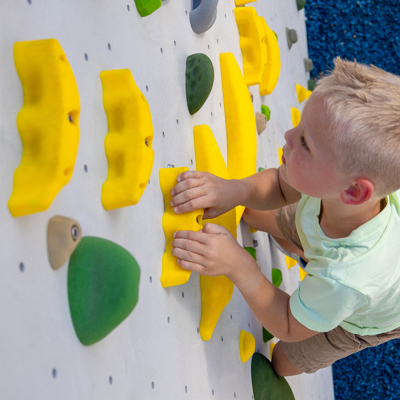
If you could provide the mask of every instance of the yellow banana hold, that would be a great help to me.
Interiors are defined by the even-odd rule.
[[[243,68],[244,78],[247,86],[250,86],[258,84],[262,81],[263,74],[267,63],[267,48],[264,41],[265,31],[260,19],[254,7],[248,6],[250,7],[240,7],[234,9],[235,17],[239,32],[239,42],[242,54],[243,62]]]
[[[23,146],[21,163],[14,173],[13,190],[8,203],[9,210],[14,217],[22,216],[47,210],[59,192],[71,179],[78,149],[80,131],[79,126],[80,101],[77,85],[71,68],[64,52],[58,41],[54,39],[31,41],[14,43],[14,57],[16,69],[22,84],[24,99],[24,104],[17,117],[17,125]]]
[[[275,88],[279,78],[280,74],[281,67],[280,52],[277,38],[275,34],[269,27],[266,23],[264,18],[262,16],[260,19],[265,33],[264,42],[266,46],[267,52],[267,63],[263,72],[262,78],[261,82],[259,86],[259,92],[261,96],[263,96],[271,94]]]
[[[256,173],[257,149],[257,133],[255,116],[252,103],[249,94],[247,86],[239,67],[232,53],[221,53],[220,60],[221,74],[227,138],[227,166],[229,175],[231,179],[240,179],[245,178]],[[236,225],[238,225],[244,211],[245,207],[240,206],[236,208]]]
[[[195,210],[191,212],[183,214],[176,214],[170,204],[172,199],[171,192],[172,188],[177,184],[177,179],[178,175],[190,169],[184,167],[178,168],[169,168],[159,169],[159,180],[164,199],[164,214],[162,220],[162,224],[166,242],[166,247],[162,259],[162,271],[160,280],[163,287],[167,287],[184,284],[189,280],[191,272],[180,267],[177,263],[177,258],[171,254],[173,237],[174,233],[179,230],[189,230],[198,231],[202,229],[202,225],[197,221],[200,221],[203,215],[203,210]]]
[[[104,208],[108,210],[129,206],[138,203],[149,181],[154,160],[154,152],[152,148],[152,143],[154,135],[150,109],[147,100],[137,86],[129,69],[121,69],[117,70],[110,70],[101,72],[100,76],[103,88],[103,103],[108,121],[108,133],[105,138],[104,145],[108,163],[108,176],[102,187],[101,201]]]
[[[200,278],[201,300],[202,309],[199,329],[202,340],[209,340],[212,336],[214,329],[223,310],[232,297],[234,286],[233,282],[225,276],[214,277],[201,275]],[[194,137],[196,164],[197,171],[209,172],[223,179],[229,179],[229,175],[223,158],[214,136],[209,126],[206,125],[194,126]],[[236,215],[235,208],[220,216],[211,220],[203,220],[202,224],[209,222],[225,227],[236,239],[237,235],[236,226]]]

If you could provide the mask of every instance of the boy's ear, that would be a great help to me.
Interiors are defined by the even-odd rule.
[[[339,194],[344,204],[353,205],[358,205],[362,204],[367,201],[371,198],[374,192],[374,186],[372,182],[366,179],[362,178],[356,178],[353,184]]]

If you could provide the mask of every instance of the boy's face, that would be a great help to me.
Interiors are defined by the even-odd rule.
[[[296,127],[286,132],[285,135],[286,144],[283,148],[283,153],[281,170],[284,180],[301,193],[314,197],[323,199],[339,197],[340,192],[349,186],[349,181],[335,172],[335,158],[332,147],[332,143],[329,130],[330,118],[321,97],[316,95],[312,94],[307,101],[303,110],[300,124]]]

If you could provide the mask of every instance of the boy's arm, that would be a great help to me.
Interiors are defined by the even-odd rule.
[[[178,258],[178,263],[182,268],[210,276],[224,275],[231,279],[240,291],[255,315],[264,327],[277,338],[287,342],[294,342],[306,339],[319,333],[307,328],[296,320],[290,311],[289,302],[290,296],[272,284],[262,273],[252,256],[240,246],[231,234],[225,228],[208,222],[200,232],[186,231],[179,231],[174,234],[172,254]]]
[[[226,180],[205,172],[195,171],[188,171],[183,173],[178,176],[178,184],[173,188],[171,192],[173,199],[171,203],[176,213],[184,213],[203,208],[205,212],[203,219],[214,218],[239,205],[258,210],[273,210],[294,203],[300,199],[301,194],[282,179],[280,169],[273,168],[262,171],[244,179],[238,180]]]

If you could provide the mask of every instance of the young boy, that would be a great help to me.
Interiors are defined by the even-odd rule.
[[[308,274],[291,297],[276,287],[264,277],[254,260],[223,227],[208,222],[200,232],[176,231],[172,252],[181,267],[207,275],[226,275],[234,282],[263,326],[280,340],[274,350],[272,364],[277,374],[285,376],[314,372],[366,347],[374,346],[400,336],[400,196],[400,105],[400,78],[377,68],[335,58],[335,67],[329,76],[323,77],[305,105],[300,124],[286,133],[281,167],[266,170],[242,180],[225,180],[204,172],[191,171],[181,174],[172,192],[172,205],[179,214],[204,207],[204,219],[213,218],[240,204],[246,207],[243,220],[253,228],[268,232],[284,249],[297,254],[308,264],[305,269]]]

